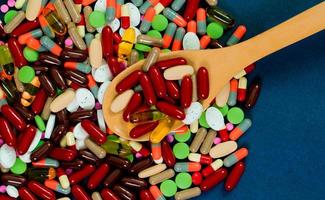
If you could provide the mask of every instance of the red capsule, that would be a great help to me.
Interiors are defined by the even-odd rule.
[[[135,70],[135,71],[131,73],[125,78],[119,82],[116,86],[116,92],[121,93],[127,90],[132,88],[138,84],[140,77],[143,73],[143,72],[139,70]]]
[[[140,200],[155,200],[150,191],[146,189],[144,189],[140,191],[140,195],[138,196],[140,196]]]
[[[103,55],[106,59],[110,56],[113,56],[113,32],[110,26],[105,26],[102,31],[102,49]]]
[[[188,1],[186,5],[185,10],[183,16],[183,17],[187,22],[193,19],[199,6],[200,0],[191,0],[193,1]]]
[[[135,92],[131,98],[129,102],[124,110],[123,115],[123,119],[128,122],[129,120],[130,114],[134,113],[141,105],[142,103],[142,97],[141,93],[137,92]]]
[[[42,111],[48,96],[47,95],[47,94],[43,88],[41,89],[36,93],[35,98],[31,106],[32,112],[36,115],[40,114]]]
[[[89,177],[87,185],[88,189],[95,189],[102,181],[105,178],[109,171],[109,165],[105,163],[104,163],[100,165],[93,174]]]
[[[166,140],[162,140],[161,142],[161,146],[162,156],[165,164],[169,167],[174,167],[175,163],[176,163],[176,159],[172,150],[169,144]]]
[[[166,87],[164,79],[162,74],[159,69],[155,66],[153,66],[149,68],[148,73],[149,76],[155,89],[156,94],[159,98],[163,98],[165,97],[167,92],[166,91]]]
[[[15,66],[19,67],[19,68],[23,66],[28,65],[28,63],[23,54],[22,46],[20,44],[16,38],[11,37],[8,41],[8,47],[13,58]]]
[[[26,153],[30,146],[36,134],[37,130],[37,128],[32,125],[28,125],[26,129],[19,135],[18,140],[17,151],[19,155],[22,155]]]
[[[19,25],[18,27],[13,30],[11,34],[13,37],[17,37],[23,34],[33,30],[39,27],[40,26],[39,21],[40,20],[36,19],[32,21],[28,21]]]
[[[109,56],[107,60],[107,62],[111,72],[112,72],[113,76],[117,76],[118,74],[124,70],[124,69],[120,64],[117,59],[118,58],[112,57],[114,56]]]
[[[105,188],[101,191],[101,195],[103,199],[112,200],[120,200],[120,199],[111,189]]]
[[[0,194],[0,199],[3,200],[16,200],[14,198],[10,197],[7,195]]]
[[[200,101],[201,100],[208,98],[209,94],[209,77],[208,70],[204,67],[200,67],[197,73],[197,95]]]
[[[82,187],[83,186],[77,185],[73,185],[71,189],[71,192],[73,196],[76,200],[92,200],[90,196],[87,193]]]
[[[55,200],[56,198],[56,196],[54,192],[42,184],[39,183],[35,181],[29,181],[27,185],[28,189],[29,189],[36,195],[42,199],[47,200]]]
[[[219,138],[220,138],[222,142],[228,141],[229,139],[229,135],[227,129],[225,129],[227,128],[223,129],[219,131],[218,132]]]
[[[192,175],[192,183],[195,185],[200,185],[202,181],[203,178],[201,173],[199,172],[194,172]]]
[[[181,105],[183,108],[187,108],[191,105],[192,99],[192,80],[190,76],[184,76],[181,82],[181,96],[180,101]]]
[[[13,108],[10,106],[6,104],[1,107],[1,111],[4,117],[9,120],[9,121],[17,130],[21,131],[25,129],[26,128],[26,124],[23,117]]]
[[[81,122],[81,125],[90,136],[95,142],[101,145],[101,144],[105,143],[107,139],[106,137],[106,133],[105,133],[96,125],[91,121],[87,119],[86,119]]]
[[[21,187],[18,189],[19,195],[19,197],[23,200],[37,200],[37,196],[36,198],[35,196],[30,190],[25,187]]]
[[[225,190],[230,191],[234,189],[238,183],[241,177],[245,170],[245,163],[243,161],[239,161],[241,162],[236,163],[226,180],[225,185]]]
[[[85,165],[83,169],[80,170],[75,172],[68,177],[71,185],[77,184],[78,183],[84,179],[92,174],[96,169],[94,165],[88,164],[86,165]]]
[[[153,121],[155,122],[151,122],[143,124],[138,125],[133,128],[130,132],[130,134],[129,132],[131,138],[136,138],[140,137],[153,130],[158,126],[159,122],[160,121]]]
[[[16,136],[11,126],[8,121],[4,118],[0,117],[0,135],[4,140],[4,142],[8,145],[12,147],[15,147],[16,145]]]
[[[214,186],[218,184],[224,179],[225,179],[228,173],[227,169],[225,168],[220,168],[205,179],[204,179],[200,185],[201,190],[203,191],[207,191],[214,187]]]
[[[155,63],[155,66],[159,68],[160,70],[164,70],[171,67],[179,65],[186,65],[187,63],[187,62],[184,58],[180,57],[176,57],[178,58],[175,58],[159,61]]]
[[[73,161],[77,156],[77,152],[73,150],[64,148],[53,148],[50,152],[49,156],[57,160],[62,161]]]
[[[170,97],[177,100],[178,98],[179,100],[180,94],[180,89],[178,85],[175,81],[167,80],[165,81],[168,95]]]
[[[154,90],[152,84],[148,75],[143,73],[143,74],[140,75],[140,84],[143,90],[144,96],[147,104],[151,106],[156,104],[156,98]]]
[[[121,43],[122,39],[122,38],[118,32],[114,32],[113,35],[113,39],[114,43],[118,44]]]
[[[157,102],[156,106],[158,110],[167,115],[179,120],[181,120],[185,119],[185,111],[180,108],[176,107],[176,106],[166,102],[160,101],[161,102]]]

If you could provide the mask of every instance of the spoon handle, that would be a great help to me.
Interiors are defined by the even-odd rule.
[[[325,29],[325,0],[323,2],[303,12],[280,24],[242,43],[238,44],[241,48],[240,53],[239,59],[242,59],[240,63],[248,65],[256,61],[281,49],[299,41],[316,33]]]

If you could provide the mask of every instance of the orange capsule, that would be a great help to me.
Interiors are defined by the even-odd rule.
[[[201,37],[200,41],[200,45],[201,49],[206,49],[210,43],[211,41],[211,40],[210,36],[206,35],[205,35]]]
[[[192,20],[188,22],[187,27],[187,32],[191,32],[196,33],[197,29],[197,25],[196,21]]]

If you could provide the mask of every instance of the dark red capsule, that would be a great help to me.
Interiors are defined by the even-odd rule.
[[[24,185],[25,185],[26,181],[26,178],[22,176],[18,175],[11,174],[7,173],[3,174],[2,173],[1,179],[1,183],[4,185],[11,185],[16,187],[20,187]]]
[[[62,63],[59,57],[58,57],[53,54],[45,52],[41,53],[40,52],[38,60],[44,65],[55,66],[60,67]]]
[[[5,118],[1,117],[0,118],[0,135],[4,140],[4,142],[8,145],[12,147],[15,147],[16,145],[16,133],[15,135],[14,131],[9,123]]]
[[[25,187],[21,187],[18,189],[19,195],[19,197],[23,200],[37,200],[37,198],[30,190]]]
[[[158,126],[159,122],[160,121],[156,121],[152,122],[147,122],[149,123],[140,124],[134,127],[130,132],[130,134],[129,132],[131,138],[137,138],[142,136],[148,133],[153,130]]]
[[[40,76],[39,74],[39,79],[41,83],[41,84],[45,90],[47,94],[51,97],[54,97],[56,94],[55,86],[54,85],[47,75],[43,73]]]
[[[208,98],[209,94],[209,77],[208,70],[204,67],[200,67],[197,73],[197,95],[199,100],[202,100]]]
[[[18,142],[17,149],[16,149],[19,155],[22,155],[26,153],[30,146],[36,134],[37,130],[37,128],[32,125],[28,125],[26,129],[20,134],[18,138]]]
[[[61,58],[65,61],[77,62],[81,62],[85,61],[88,57],[88,52],[87,50],[75,49],[65,48],[61,53],[60,58]]]
[[[17,130],[21,131],[25,129],[26,128],[26,124],[23,117],[13,108],[10,106],[6,104],[1,107],[1,111],[3,115]]]
[[[105,188],[101,191],[101,195],[103,199],[112,200],[120,200],[120,198],[111,190],[107,188]]]
[[[133,164],[131,168],[129,170],[130,173],[137,173],[149,167],[153,164],[153,160],[152,157],[148,157],[146,158],[141,160]]]
[[[194,17],[199,6],[200,0],[190,0],[192,1],[187,1],[185,9],[183,16],[183,17],[187,22],[191,21]]]
[[[28,65],[28,63],[23,54],[22,46],[20,44],[16,38],[11,37],[8,41],[8,47],[13,58],[15,66],[19,67],[19,68],[23,66]]]
[[[108,164],[106,163],[104,163],[100,165],[93,174],[89,177],[87,185],[88,189],[95,189],[102,181],[106,176],[108,174],[109,170],[110,169]]]
[[[123,173],[123,171],[119,169],[116,169],[111,172],[109,174],[105,179],[103,183],[104,186],[106,187],[110,187],[119,180]]]
[[[26,22],[21,24],[11,32],[11,34],[13,37],[17,37],[23,34],[33,30],[39,27],[40,26],[39,21],[40,20],[36,19],[32,21],[26,21]]]
[[[71,185],[77,184],[78,183],[84,179],[92,174],[96,169],[96,167],[94,165],[88,164],[86,165],[85,165],[83,169],[80,170],[75,172],[68,177]]]
[[[164,79],[162,74],[159,69],[155,66],[149,67],[148,74],[155,90],[156,95],[160,98],[164,98],[165,97],[167,93],[166,91],[166,87]]]
[[[175,58],[164,60],[159,61],[155,63],[155,67],[156,65],[160,70],[164,70],[171,67],[179,65],[186,65],[187,63],[187,62],[184,58],[180,57],[176,57],[178,58]]]
[[[110,26],[105,26],[103,29],[101,35],[102,33],[102,50],[104,58],[106,58],[106,60],[109,56],[113,56],[113,32]]]
[[[7,195],[0,194],[0,199],[3,200],[15,200],[15,198],[10,197]]]
[[[35,98],[31,106],[31,108],[32,112],[36,115],[40,114],[42,111],[48,96],[43,88],[41,89],[36,93]]]
[[[55,67],[51,67],[50,69],[50,73],[51,77],[56,84],[61,90],[65,90],[67,87],[66,81],[63,75],[63,72],[59,70]]]
[[[114,187],[113,185],[113,191],[119,196],[123,199],[128,200],[136,200],[136,195],[131,191],[127,188],[123,186],[119,185],[115,185]]]
[[[29,121],[34,120],[34,113],[25,107],[19,102],[18,102],[14,104],[15,110],[21,114],[25,119]]]
[[[82,186],[78,185],[73,185],[71,189],[71,192],[73,196],[76,200],[91,200],[91,198],[83,188]]]
[[[117,59],[118,58],[112,57],[114,56],[109,56],[107,60],[107,62],[111,72],[112,72],[113,76],[117,76],[118,74],[124,70],[124,69],[120,64]]]
[[[165,164],[169,167],[174,167],[175,163],[176,163],[176,159],[172,150],[169,144],[166,140],[162,140],[161,142],[161,146],[162,156]]]
[[[106,142],[107,138],[105,133],[96,125],[91,121],[87,119],[86,119],[81,122],[81,125],[84,129],[96,143],[100,144],[100,145]]]
[[[183,108],[187,108],[191,105],[192,99],[192,80],[190,76],[184,76],[181,82],[181,96],[180,101],[181,105]]]
[[[247,109],[251,109],[256,103],[258,99],[261,89],[261,82],[259,78],[256,78],[253,82],[249,88],[248,93],[245,104],[245,106]]]
[[[168,80],[165,81],[165,82],[167,90],[168,96],[176,100],[180,98],[180,89],[178,85],[179,84],[174,81]]]
[[[138,84],[140,76],[143,72],[139,70],[136,70],[131,73],[125,78],[119,82],[116,86],[116,92],[121,93],[127,90],[132,88]]]
[[[143,73],[143,74],[140,75],[140,84],[143,90],[144,96],[147,104],[151,106],[156,104],[156,97],[152,84],[148,75]]]
[[[177,104],[176,100],[168,96],[166,96],[162,99],[165,101],[171,104]]]
[[[144,190],[141,190],[139,196],[140,196],[140,200],[155,200],[155,199],[152,195],[150,191],[146,189],[142,189]]]
[[[62,161],[73,161],[77,156],[77,152],[73,150],[65,148],[54,148],[50,151],[49,156],[57,160]]]
[[[29,189],[36,195],[42,199],[47,200],[55,200],[56,198],[56,196],[54,192],[42,184],[39,183],[35,181],[29,181],[27,185],[28,189]]]
[[[141,106],[142,102],[142,97],[141,93],[137,92],[135,92],[131,98],[129,102],[123,112],[123,119],[128,122],[129,120],[130,114],[132,114],[134,112]]]
[[[184,110],[181,109],[176,106],[166,102],[160,101],[161,102],[157,102],[156,106],[158,110],[173,118],[180,120],[186,119],[185,118],[185,114]]]
[[[31,160],[34,162],[39,160],[47,156],[53,147],[54,146],[50,141],[46,141],[44,144],[31,154]]]
[[[234,189],[238,183],[241,177],[245,170],[245,163],[242,161],[239,162],[235,164],[235,165],[229,174],[226,180],[225,185],[225,190],[230,191]]]
[[[221,181],[225,179],[228,173],[226,168],[220,168],[205,179],[201,182],[200,187],[203,192],[207,191],[211,189],[216,185],[220,183]]]

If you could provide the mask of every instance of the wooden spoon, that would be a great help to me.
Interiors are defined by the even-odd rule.
[[[207,68],[209,73],[210,90],[208,98],[201,102],[205,109],[209,106],[210,102],[216,97],[226,83],[230,81],[232,77],[247,66],[281,49],[299,41],[320,31],[324,30],[325,26],[325,1],[315,6],[280,24],[250,39],[233,46],[218,49],[183,51],[178,51],[160,54],[159,60],[168,59],[178,57],[182,57],[186,59],[189,65],[192,65],[196,71],[199,67],[203,66]],[[131,66],[126,69],[117,76],[113,80],[106,91],[104,96],[103,107],[104,118],[110,130],[122,137],[130,140],[141,141],[146,141],[150,139],[148,134],[136,139],[129,138],[129,132],[134,126],[134,124],[123,121],[122,112],[116,113],[111,112],[110,107],[112,102],[117,95],[115,88],[118,83],[135,70],[141,69],[144,61],[142,60]],[[175,121],[172,129],[175,129],[183,125],[181,121]]]

